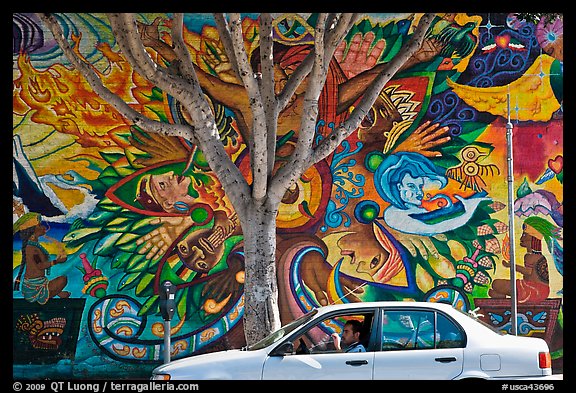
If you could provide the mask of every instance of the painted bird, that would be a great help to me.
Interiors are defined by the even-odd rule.
[[[461,188],[469,188],[475,191],[481,191],[486,184],[482,177],[483,176],[488,174],[492,175],[496,172],[498,175],[500,172],[497,166],[493,164],[481,165],[476,162],[482,159],[480,158],[486,156],[489,154],[481,152],[476,146],[468,146],[461,151],[460,154],[462,161],[460,165],[450,168],[446,172],[446,176],[455,180],[461,183]]]
[[[459,57],[463,58],[471,54],[477,43],[477,38],[472,32],[477,25],[477,22],[468,22],[462,26],[453,21],[437,17],[428,31],[426,37],[435,39],[444,45],[439,55],[446,58],[452,57],[455,53]]]

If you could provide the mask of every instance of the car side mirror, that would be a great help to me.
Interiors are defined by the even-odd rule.
[[[270,356],[284,356],[288,354],[293,354],[294,352],[294,344],[290,341],[283,343],[273,350],[270,354]]]

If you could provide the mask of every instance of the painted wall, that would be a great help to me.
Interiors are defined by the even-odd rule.
[[[434,45],[419,53],[385,88],[364,124],[332,155],[308,170],[285,196],[278,217],[278,273],[282,318],[284,323],[323,303],[393,299],[447,301],[467,311],[478,307],[487,323],[511,331],[508,292],[512,256],[518,268],[518,334],[544,337],[549,342],[556,370],[563,368],[563,107],[563,43],[561,23],[533,25],[504,14],[452,14],[433,22]],[[163,362],[163,321],[159,311],[159,288],[167,279],[176,285],[177,312],[171,322],[171,359],[243,345],[243,238],[231,204],[197,148],[182,139],[162,137],[133,127],[97,95],[67,61],[51,37],[33,14],[13,14],[13,289],[14,378],[148,377],[150,369]],[[337,105],[353,103],[366,86],[363,73],[391,60],[412,30],[415,15],[366,14],[336,53],[321,100],[316,143],[349,114]],[[189,117],[173,99],[141,78],[124,59],[102,14],[60,14],[82,55],[92,64],[108,88],[156,120],[185,123]],[[239,118],[240,95],[235,94],[215,27],[205,14],[187,14],[185,37],[193,59],[206,74],[217,75],[223,83],[204,87],[216,110],[222,142],[246,175],[248,161]],[[311,47],[314,15],[277,15],[275,30],[277,71],[287,77]],[[170,14],[140,14],[150,54],[175,67],[166,29]],[[298,124],[297,98],[279,119],[278,157],[290,154]],[[513,206],[508,205],[507,114],[513,128]],[[258,49],[257,15],[245,15],[246,44],[252,55]],[[510,206],[514,211],[514,253],[508,240]],[[205,265],[195,260],[192,250],[203,250]]]

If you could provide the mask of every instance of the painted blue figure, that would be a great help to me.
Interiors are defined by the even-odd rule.
[[[452,203],[450,197],[442,195],[436,197],[442,197],[448,201],[448,206],[432,211],[426,210],[422,205],[425,189],[430,189],[434,187],[441,189],[447,185],[447,177],[427,158],[419,153],[409,152],[401,152],[394,154],[388,155],[378,167],[375,173],[374,181],[377,191],[382,198],[391,204],[384,212],[383,219],[388,226],[400,232],[425,236],[431,236],[458,228],[466,224],[482,201],[489,200],[484,192],[476,194],[466,199],[458,195],[453,196],[459,201]]]

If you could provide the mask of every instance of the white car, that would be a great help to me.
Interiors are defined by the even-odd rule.
[[[402,380],[435,379],[444,380],[467,379],[552,379],[551,359],[548,345],[543,339],[505,334],[496,330],[473,316],[453,308],[449,303],[383,301],[339,304],[314,309],[253,345],[243,348],[197,355],[169,362],[153,369],[152,380],[280,380],[295,379],[306,380],[317,379],[376,380],[395,379]],[[363,328],[361,340],[367,351],[350,353],[335,350],[330,336],[332,332],[341,333],[345,322],[351,319],[361,320]]]

